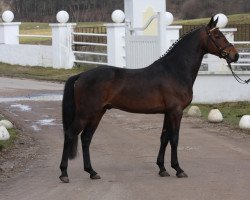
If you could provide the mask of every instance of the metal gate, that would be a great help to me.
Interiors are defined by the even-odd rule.
[[[138,31],[143,31],[148,28],[148,27],[151,23],[153,20],[157,20],[158,24],[158,28],[160,25],[159,22],[160,16],[159,12],[158,14],[152,16],[144,26],[140,28],[131,28],[131,23],[127,21],[126,24],[126,34],[125,38],[126,54],[126,68],[130,68],[134,69],[141,68],[145,67],[149,65],[159,58],[160,54],[160,39],[159,28],[158,29],[158,35],[154,36],[136,35],[137,30]]]
[[[73,38],[72,44],[73,46],[73,52],[76,58],[74,62],[77,63],[89,64],[94,65],[107,65],[107,38],[106,29],[107,28],[99,26],[101,27],[77,27],[73,33],[72,32]]]

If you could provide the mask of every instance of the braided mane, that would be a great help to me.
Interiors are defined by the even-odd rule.
[[[185,38],[198,29],[202,27],[199,26],[197,27],[195,27],[184,34],[170,46],[168,50],[157,60],[159,60],[164,57],[170,52],[172,51],[170,50],[174,50],[172,49],[176,46]]]

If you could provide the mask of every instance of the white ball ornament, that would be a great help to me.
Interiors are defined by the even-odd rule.
[[[250,115],[245,115],[243,116],[242,116],[241,120],[240,118],[239,127],[242,129],[246,129],[250,130]]]
[[[56,16],[57,21],[60,23],[67,23],[69,19],[69,15],[68,12],[67,12],[63,10],[61,11],[59,11]]]
[[[188,116],[193,117],[201,117],[201,111],[199,107],[197,106],[191,106],[188,111],[187,114]]]
[[[10,135],[8,131],[4,126],[0,126],[0,140],[8,140],[10,137]]]
[[[223,117],[221,113],[218,109],[213,109],[209,112],[208,117],[208,121],[214,123],[218,123],[223,121]]]
[[[3,126],[7,129],[12,129],[13,127],[13,125],[10,121],[6,120],[1,120],[0,122],[0,126]]]
[[[113,21],[113,22],[118,23],[122,23],[124,21],[125,17],[125,15],[123,11],[121,10],[115,10],[115,12],[114,10],[111,16],[111,17]]]
[[[2,17],[3,21],[7,23],[9,23],[13,21],[14,17],[14,15],[12,11],[8,10],[7,10],[3,12]]]
[[[216,27],[218,28],[222,28],[226,27],[227,23],[228,23],[228,19],[224,14],[220,13],[218,14],[216,14],[213,19],[216,20],[218,17],[218,21]]]
[[[167,12],[165,13],[166,19],[166,25],[168,26],[173,23],[174,18],[172,14],[173,13]]]

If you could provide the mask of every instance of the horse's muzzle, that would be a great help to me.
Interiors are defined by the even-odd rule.
[[[237,62],[239,58],[239,54],[237,53],[229,53],[226,57],[226,59],[228,63]]]
[[[239,58],[239,54],[237,52],[235,55],[235,58],[233,62],[237,62]]]

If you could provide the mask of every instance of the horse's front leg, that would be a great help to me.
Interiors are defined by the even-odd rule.
[[[179,133],[181,121],[183,115],[183,111],[181,110],[176,110],[170,113],[169,112],[169,117],[170,121],[169,125],[171,130],[170,140],[171,148],[171,167],[175,169],[176,171],[176,176],[179,178],[187,177],[187,174],[180,168],[178,160],[177,152],[179,137]]]
[[[168,126],[167,125],[168,122],[167,115],[165,114],[163,126],[161,137],[160,142],[161,140],[161,143],[159,153],[157,159],[157,165],[159,166],[160,172],[159,170],[159,175],[162,177],[170,176],[168,172],[166,170],[164,165],[164,161],[166,148],[170,138],[170,133],[167,129]]]

